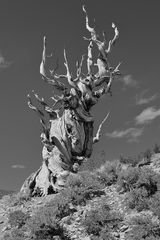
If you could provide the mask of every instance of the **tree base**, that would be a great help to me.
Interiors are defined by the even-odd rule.
[[[31,174],[25,181],[21,188],[20,192],[21,192],[25,195],[32,196],[30,197],[39,196],[45,196],[50,194],[54,194],[58,192],[63,189],[65,185],[70,172],[65,170],[62,171],[58,174],[54,175],[53,173],[48,167],[44,161],[42,165],[36,172]]]

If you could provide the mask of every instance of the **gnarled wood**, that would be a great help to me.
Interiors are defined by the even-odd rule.
[[[38,114],[43,131],[41,135],[41,140],[43,144],[42,156],[43,160],[42,166],[26,180],[21,189],[22,192],[29,192],[31,196],[40,195],[45,195],[57,192],[60,189],[64,187],[69,174],[77,172],[79,167],[83,162],[85,160],[91,156],[92,152],[93,144],[99,141],[101,129],[103,124],[107,120],[108,115],[104,118],[99,127],[96,136],[93,138],[94,123],[94,119],[90,112],[91,108],[96,104],[102,95],[110,92],[111,86],[115,76],[119,75],[119,65],[115,68],[110,67],[108,59],[108,55],[111,51],[111,49],[119,35],[117,27],[113,24],[112,26],[115,32],[114,38],[110,41],[107,50],[105,36],[103,33],[104,40],[100,41],[94,28],[90,27],[87,13],[83,5],[83,10],[86,15],[86,28],[92,36],[89,38],[88,55],[86,62],[87,66],[87,72],[85,75],[82,71],[83,65],[85,59],[83,54],[80,63],[76,63],[77,68],[75,79],[70,72],[65,49],[64,51],[64,64],[66,68],[66,74],[58,75],[56,72],[58,68],[58,62],[55,69],[49,70],[47,63],[47,59],[53,55],[47,56],[46,51],[47,47],[46,36],[43,40],[43,48],[42,61],[40,67],[40,73],[43,79],[61,93],[61,96],[54,95],[51,99],[55,102],[51,108],[48,104],[33,91],[33,95],[41,107],[34,106],[29,94],[28,97],[28,106]],[[95,45],[98,48],[99,52],[96,63],[93,61],[92,52]],[[66,87],[66,85],[59,80],[61,79],[67,79],[70,87]],[[45,112],[49,117],[49,122],[46,121],[45,116]],[[98,73],[96,70],[98,67]]]

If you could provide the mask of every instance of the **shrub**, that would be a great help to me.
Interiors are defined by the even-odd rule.
[[[136,184],[137,189],[138,188],[143,187],[147,190],[148,196],[153,196],[151,195],[155,194],[158,189],[159,181],[159,175],[155,173],[152,169],[146,167],[142,167],[144,168],[141,168],[139,174],[139,178]]]
[[[139,168],[133,168],[131,167],[126,170],[121,172],[121,173],[118,180],[118,186],[119,184],[118,190],[123,190],[128,192],[126,201],[129,208],[134,209],[134,208],[138,211],[140,211],[145,210],[150,208],[150,204],[149,202],[154,194],[156,194],[159,189],[160,180],[159,179],[159,174],[157,174],[151,169],[147,167]]]
[[[155,173],[152,169],[146,167],[140,168],[135,168],[131,167],[121,172],[118,179],[119,190],[124,189],[125,191],[129,191],[133,189],[138,188],[144,187],[147,191],[149,196],[153,195],[158,189],[159,185],[159,175]]]
[[[155,219],[154,219],[149,215],[142,216],[144,215],[140,216],[137,216],[131,219],[130,225],[132,225],[132,229],[129,233],[127,237],[128,240],[140,240],[144,239],[146,240],[153,239],[155,240],[160,238],[160,229],[159,222]]]
[[[31,221],[27,221],[27,226],[30,232],[30,235],[31,239],[36,240],[52,240],[54,235],[56,237],[58,237],[59,236],[61,240],[69,240],[69,238],[65,232],[65,231],[61,225],[60,224],[59,220],[56,216],[55,211],[53,208],[54,207],[44,207],[38,210],[35,214],[30,220]]]
[[[129,192],[127,197],[126,199],[126,203],[130,209],[135,209],[139,212],[143,210],[145,210],[149,209],[149,203],[147,198],[148,196],[148,194],[145,188],[140,188],[138,189],[134,189]]]
[[[8,204],[6,205],[13,207],[11,206],[16,206],[21,205],[26,203],[26,202],[31,200],[31,196],[30,198],[29,196],[24,194],[25,193],[18,192],[20,193],[14,193],[11,195],[9,195],[3,196],[3,200]]]
[[[8,223],[12,226],[10,227],[16,227],[20,228],[25,224],[27,219],[30,217],[28,213],[25,213],[20,210],[16,210],[16,211],[9,213],[8,219]]]
[[[116,182],[121,168],[120,164],[121,163],[117,160],[113,161],[110,162],[108,161],[103,165],[102,165],[100,169],[99,169],[94,173],[96,176],[96,178],[100,183],[106,185],[104,186],[110,185]]]
[[[158,216],[158,217],[160,221],[160,194],[159,190],[156,194],[149,199],[149,207],[152,212],[157,216]]]
[[[104,185],[100,184],[97,180],[95,176],[91,173],[86,171],[87,172],[81,172],[80,174],[76,175],[71,175],[68,180],[67,183],[66,189],[65,189],[61,191],[61,195],[64,198],[68,199],[68,201],[74,205],[85,205],[87,201],[97,196],[100,196],[104,194],[103,187],[104,189]]]
[[[72,209],[70,209],[70,200],[69,196],[66,196],[60,193],[61,194],[57,194],[59,195],[54,196],[54,198],[47,203],[44,208],[47,209],[51,209],[52,214],[58,219],[62,219],[64,217],[68,216],[72,211]]]
[[[85,228],[87,233],[90,235],[96,236],[100,238],[99,239],[113,239],[111,238],[109,238],[110,237],[111,237],[111,232],[114,227],[114,230],[118,228],[119,224],[122,220],[121,216],[117,213],[110,210],[109,206],[106,204],[104,203],[100,205],[98,209],[94,209],[87,212],[85,218],[82,223],[82,224]],[[108,237],[108,238],[106,238],[107,235]]]
[[[126,164],[131,166],[134,167],[140,162],[141,156],[141,155],[136,156],[138,157],[134,156],[131,156],[125,157],[121,155],[120,156],[120,163],[122,164]]]
[[[144,153],[143,155],[145,160],[146,159],[149,163],[150,162],[152,155],[152,151],[149,149],[147,149]]]
[[[121,171],[118,177],[118,189],[119,191],[123,189],[125,191],[129,191],[134,188],[135,188],[137,182],[139,178],[140,173],[140,169],[139,168],[129,167],[128,169],[124,170]]]
[[[107,172],[98,171],[94,174],[96,175],[96,179],[102,184],[105,186],[109,186],[116,182],[116,180],[115,176],[111,174],[109,175],[108,176]]]
[[[31,239],[27,237],[24,232],[22,228],[20,229],[12,229],[11,231],[4,234],[3,240],[29,240]]]
[[[155,154],[160,153],[160,145],[156,144],[155,143],[153,150]]]

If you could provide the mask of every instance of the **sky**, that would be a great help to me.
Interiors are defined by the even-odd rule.
[[[113,36],[112,21],[116,24],[120,32],[120,36],[114,48],[110,57],[110,62],[113,67],[122,62],[120,70],[121,70],[122,76],[114,81],[112,88],[113,96],[105,95],[93,109],[93,113],[95,117],[95,131],[107,112],[111,112],[109,118],[103,126],[101,141],[95,145],[92,157],[95,161],[105,156],[105,160],[111,160],[118,159],[120,155],[127,156],[132,156],[144,151],[149,148],[152,148],[155,143],[160,143],[160,84],[159,73],[160,63],[159,58],[160,30],[160,14],[159,16],[160,2],[156,0],[151,1],[147,0],[99,0],[33,0],[0,0],[0,107],[1,111],[0,126],[0,147],[1,151],[0,178],[0,189],[18,190],[22,185],[24,180],[41,165],[42,159],[41,155],[42,147],[40,140],[41,129],[38,117],[27,107],[27,94],[34,90],[44,97],[46,101],[50,102],[49,98],[52,96],[52,88],[43,81],[39,73],[39,67],[41,60],[43,35],[47,35],[49,51],[52,51],[54,58],[53,65],[58,57],[60,64],[59,72],[64,74],[63,57],[63,49],[66,49],[71,70],[75,72],[75,64],[76,60],[80,59],[82,54],[87,53],[87,42],[83,40],[83,36],[90,37],[85,28],[85,16],[82,10],[82,5],[85,4],[90,20],[90,25],[96,23],[96,29],[100,36],[103,30],[105,30],[109,41]]]

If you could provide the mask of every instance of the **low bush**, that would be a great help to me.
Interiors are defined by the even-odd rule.
[[[100,183],[105,185],[106,186],[112,185],[112,184],[116,183],[118,176],[119,173],[121,169],[121,165],[119,161],[117,160],[113,161],[107,161],[103,166],[102,164],[101,168],[96,171],[95,171],[94,175],[95,173],[96,178]]]
[[[131,156],[125,157],[121,155],[120,156],[120,160],[119,160],[121,164],[126,164],[130,166],[134,167],[140,162],[142,157],[140,156],[142,155],[135,156]]]
[[[160,180],[159,179],[159,175],[155,173],[152,169],[145,167],[141,168],[133,167],[135,168],[131,167],[121,172],[118,179],[119,190],[125,189],[123,190],[128,191],[129,191],[133,189],[138,188],[144,187],[147,191],[149,196],[153,195],[158,189]]]
[[[16,206],[21,205],[26,203],[26,202],[31,200],[31,197],[27,195],[23,194],[25,193],[17,192],[19,193],[14,193],[10,195],[3,196],[3,201],[6,202],[7,205],[11,207],[14,206]]]
[[[20,228],[26,223],[27,219],[31,218],[30,217],[28,213],[25,213],[20,210],[16,210],[16,211],[9,213],[8,219],[8,223],[9,223],[11,227],[16,227]]]
[[[153,151],[155,154],[160,153],[160,145],[156,144],[155,144],[153,148]]]
[[[126,170],[122,170],[119,175],[118,178],[118,182],[117,180],[118,186],[118,190],[121,191],[119,190],[129,191],[136,187],[136,184],[139,178],[140,174],[140,169],[138,168],[132,167],[127,168]]]
[[[118,213],[111,211],[109,206],[108,205],[103,203],[103,204],[100,205],[98,209],[94,209],[87,212],[85,218],[82,223],[83,226],[85,227],[86,231],[88,234],[93,236],[92,240],[97,238],[95,237],[100,237],[96,239],[111,239],[114,237],[111,234],[112,229],[116,230],[122,220],[122,218]]]
[[[156,240],[160,239],[160,227],[159,222],[155,219],[154,219],[149,215],[150,216],[147,215],[143,216],[137,216],[131,219],[130,226],[131,224],[132,228],[130,232],[128,233],[127,238],[129,240],[144,240],[142,239],[148,240],[152,240],[150,239]]]
[[[153,155],[152,151],[149,149],[148,149],[143,153],[144,161],[145,159],[147,163],[150,163],[152,155]]]
[[[71,175],[68,180],[67,183],[66,189],[62,190],[61,193],[60,193],[63,198],[68,199],[68,202],[72,203],[74,205],[85,205],[87,201],[95,197],[100,196],[104,194],[103,187],[104,189],[104,185],[99,182],[93,174],[87,171],[85,172],[81,172],[80,174],[76,175]]]
[[[160,221],[160,192],[159,190],[156,194],[149,199],[149,206],[150,210],[154,213],[154,215],[158,216],[158,217]]]
[[[54,198],[47,203],[46,204],[44,207],[44,209],[50,209],[53,215],[58,219],[62,219],[62,218],[67,216],[71,214],[73,210],[70,207],[70,196],[68,195],[66,195],[62,193],[61,193],[55,196],[54,197]]]
[[[135,209],[139,212],[143,210],[148,210],[149,208],[148,194],[145,188],[140,188],[138,189],[134,189],[129,192],[126,198],[126,205],[131,209]]]
[[[44,207],[40,209],[39,209],[31,219],[26,223],[27,227],[29,230],[31,239],[36,240],[50,240],[55,239],[52,237],[58,237],[62,240],[69,240],[69,238],[66,233],[64,229],[60,224],[60,220],[55,213],[57,211],[52,207]]]
[[[27,237],[22,229],[12,229],[11,231],[4,234],[3,240],[31,240],[31,239]]]
[[[157,192],[160,180],[159,179],[159,174],[157,174],[151,169],[146,167],[142,167],[144,168],[141,168],[139,174],[139,178],[136,184],[136,188],[140,188],[143,187],[147,190],[148,196],[151,196]]]
[[[160,189],[160,181],[159,174],[156,174],[153,170],[148,167],[144,167],[140,168],[136,167],[131,167],[121,172],[118,179],[118,191],[122,190],[126,192],[127,192],[126,199],[126,203],[128,207],[132,209],[136,209],[139,212],[143,210],[147,210],[150,209],[151,203],[149,203],[153,201],[152,197],[154,197],[156,193],[158,193]],[[158,206],[158,201],[157,204]],[[157,208],[159,207],[154,207]]]

